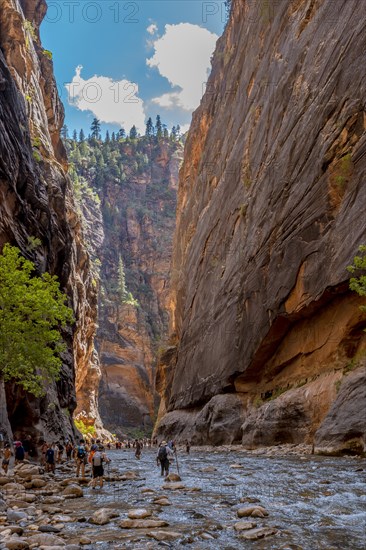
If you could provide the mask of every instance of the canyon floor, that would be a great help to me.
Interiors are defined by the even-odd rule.
[[[81,547],[88,549],[130,549],[179,548],[184,545],[196,549],[233,549],[242,548],[268,550],[361,549],[365,548],[365,484],[366,460],[359,458],[337,458],[313,456],[306,447],[282,447],[250,452],[237,448],[193,448],[189,456],[180,449],[178,459],[181,481],[167,481],[160,476],[160,470],[156,465],[154,449],[145,449],[140,462],[136,460],[132,449],[108,452],[112,463],[106,468],[107,480],[103,489],[93,489],[88,486],[89,479],[75,479],[73,463],[59,466],[55,475],[38,474],[38,467],[31,464],[16,468],[0,478],[2,498],[0,502],[0,548],[17,550],[30,548],[75,550]],[[170,474],[177,474],[177,466],[173,463]]]

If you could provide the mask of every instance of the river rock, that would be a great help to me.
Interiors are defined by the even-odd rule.
[[[32,479],[32,481],[30,483],[31,487],[28,488],[33,488],[37,489],[45,487],[47,484],[47,482],[43,479],[35,478],[37,479]]]
[[[268,513],[266,509],[260,506],[254,506],[256,507],[251,507],[241,508],[237,510],[237,514],[239,518],[252,516],[250,517],[263,517],[268,516]]]
[[[92,543],[91,539],[85,536],[84,536],[79,539],[79,544],[82,545],[88,545]]]
[[[66,498],[78,498],[83,497],[83,490],[80,486],[76,485],[69,485],[63,490],[62,495]]]
[[[256,523],[252,522],[244,521],[239,522],[235,523],[234,528],[237,531],[241,531],[245,530],[254,529],[257,525]]]
[[[256,540],[270,536],[274,535],[277,533],[277,529],[273,528],[265,527],[261,528],[255,529],[245,532],[244,532],[240,535],[242,539],[249,540]]]
[[[14,479],[10,477],[2,476],[0,476],[0,486],[4,486],[9,484],[10,483],[14,482]]]
[[[240,500],[241,503],[259,503],[260,501],[260,499],[253,497],[242,497]]]
[[[7,494],[11,493],[12,494],[16,492],[23,492],[26,490],[25,489],[24,485],[16,482],[11,482],[6,485],[4,490],[3,490],[5,494]]]
[[[22,527],[18,525],[7,525],[5,528],[1,527],[0,530],[0,534],[2,535],[4,534],[4,530],[10,531],[11,534],[22,535],[24,530],[23,527]]]
[[[158,505],[161,506],[168,506],[172,504],[168,498],[158,498],[153,500],[153,503]]]
[[[147,534],[147,536],[153,538],[158,541],[165,541],[174,540],[181,537],[181,534],[177,532],[169,531],[151,531],[151,532]]]
[[[90,520],[90,522],[95,524],[98,525],[104,525],[110,522],[111,519],[119,516],[119,514],[110,509],[104,508],[100,509],[95,512]]]
[[[30,480],[33,475],[39,475],[40,471],[38,466],[34,465],[26,464],[21,464],[14,467],[14,472],[16,476],[20,476],[22,478],[30,478]]]
[[[39,529],[40,532],[47,533],[58,533],[62,530],[54,525],[39,525],[38,529]]]
[[[143,519],[151,516],[152,514],[152,512],[145,509],[134,509],[136,510],[132,510],[128,511],[128,517],[131,519]]]
[[[185,489],[185,485],[183,483],[177,482],[171,482],[171,483],[163,485],[163,489],[174,490],[176,490]]]
[[[29,544],[26,540],[17,538],[10,538],[4,542],[5,548],[9,550],[25,550],[29,549]]]
[[[181,481],[181,477],[178,474],[174,473],[170,473],[169,475],[165,477],[165,481],[172,482],[177,482]]]
[[[161,527],[165,527],[169,525],[166,521],[161,520],[147,519],[128,519],[120,521],[119,526],[123,529],[152,529]]]
[[[7,520],[10,522],[15,522],[27,519],[28,515],[25,512],[17,510],[8,509],[7,514]]]
[[[62,538],[59,537],[53,534],[45,533],[38,533],[34,535],[33,535],[28,538],[28,542],[33,545],[44,546],[65,546],[65,543]]]

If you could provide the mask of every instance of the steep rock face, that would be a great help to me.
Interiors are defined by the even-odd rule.
[[[64,354],[60,382],[47,388],[47,395],[41,399],[35,399],[13,384],[6,384],[6,406],[2,398],[0,424],[10,437],[10,425],[17,438],[29,433],[35,438],[40,436],[54,438],[62,433],[73,436],[71,416],[76,404],[75,395],[74,350],[85,347],[85,336],[87,319],[84,314],[92,283],[89,271],[89,259],[82,242],[79,218],[76,214],[69,181],[65,174],[66,156],[59,134],[63,119],[63,109],[58,97],[52,69],[52,62],[40,44],[38,27],[46,11],[46,3],[42,0],[22,0],[20,4],[14,0],[3,0],[0,13],[0,233],[0,246],[7,242],[17,245],[26,257],[34,261],[39,273],[46,270],[58,276],[61,288],[67,292],[76,315],[75,327],[64,335],[69,350]],[[40,245],[34,246],[34,237],[41,241]]]
[[[129,171],[125,183],[117,182],[110,178],[105,181],[100,192],[104,229],[104,241],[100,252],[101,266],[101,291],[97,338],[97,344],[102,372],[99,402],[103,422],[108,429],[121,433],[132,428],[148,429],[152,426],[154,414],[158,401],[154,383],[157,351],[167,332],[169,300],[168,284],[170,269],[178,172],[182,156],[182,146],[178,143],[172,145],[167,142],[156,144],[149,153],[149,164],[145,170],[138,172],[133,168]],[[124,299],[121,295],[121,267],[125,274],[126,288],[137,302]]]
[[[214,55],[212,72],[203,100],[194,115],[185,150],[185,159],[180,175],[176,229],[173,258],[172,333],[170,360],[163,359],[157,376],[162,399],[156,433],[165,433],[174,418],[175,437],[187,437],[187,414],[191,419],[190,435],[200,442],[217,442],[216,435],[210,436],[210,421],[203,438],[195,424],[203,408],[229,392],[241,398],[236,420],[244,426],[233,438],[249,446],[312,440],[325,418],[328,426],[335,414],[326,415],[332,406],[337,407],[337,385],[350,368],[361,367],[365,352],[364,317],[359,309],[361,300],[348,291],[346,267],[365,238],[365,225],[360,223],[366,202],[365,173],[365,80],[359,62],[359,52],[365,48],[361,4],[356,1],[306,0],[263,3],[233,0],[230,19]],[[344,422],[350,433],[353,419],[343,397],[342,410],[348,414]],[[356,392],[359,410],[365,409],[364,394]],[[321,448],[324,432],[320,427],[315,441]]]

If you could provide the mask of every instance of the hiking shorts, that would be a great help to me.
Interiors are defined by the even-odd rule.
[[[104,470],[102,465],[98,466],[93,466],[93,478],[103,477],[104,473]]]

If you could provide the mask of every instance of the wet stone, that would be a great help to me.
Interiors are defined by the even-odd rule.
[[[256,540],[264,538],[275,535],[277,533],[277,529],[274,528],[264,527],[262,528],[261,528],[250,530],[241,534],[241,538],[245,539],[246,540]]]

